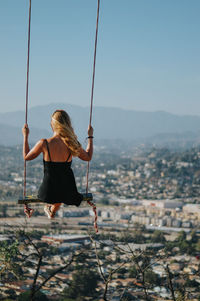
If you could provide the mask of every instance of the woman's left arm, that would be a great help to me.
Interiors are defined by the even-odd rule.
[[[28,141],[29,129],[27,124],[25,124],[22,130],[23,136],[24,136],[23,145],[23,156],[24,160],[28,161],[31,160],[35,159],[41,152],[43,152],[44,139],[42,139],[36,143],[36,145],[30,150]]]

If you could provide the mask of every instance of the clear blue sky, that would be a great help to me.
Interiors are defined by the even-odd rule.
[[[180,114],[200,114],[200,0],[101,0],[101,8],[94,103],[99,106],[115,106],[127,109],[150,111],[162,110]],[[55,102],[65,102],[85,106],[89,105],[90,95],[97,0],[32,0],[32,21],[30,75],[30,106]],[[28,0],[0,0],[0,112],[19,110],[24,109],[25,99],[25,88],[28,12]]]

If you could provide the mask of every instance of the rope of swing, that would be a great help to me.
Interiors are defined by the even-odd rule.
[[[25,124],[27,124],[28,120],[28,109],[29,91],[29,71],[30,53],[30,41],[31,23],[31,0],[29,0],[29,14],[28,31],[28,45],[27,62],[27,66],[26,83],[26,96],[25,113]],[[23,193],[24,199],[26,196],[26,160],[24,160],[24,180]],[[31,217],[31,215],[33,211],[31,208],[30,209],[26,203],[24,206],[24,211],[27,217]]]
[[[91,96],[90,109],[90,113],[89,126],[91,126],[93,109],[94,89],[95,76],[96,64],[96,58],[97,48],[98,34],[99,18],[100,4],[100,0],[98,0],[97,13],[96,25],[95,44],[94,55],[93,68],[92,83]],[[26,85],[26,95],[25,116],[25,124],[27,124],[28,120],[28,110],[29,90],[29,72],[30,52],[30,42],[31,22],[31,0],[29,0],[29,13],[28,34],[28,43],[27,64]],[[87,201],[90,206],[92,206],[95,217],[94,223],[94,227],[97,233],[98,231],[96,206],[91,201]],[[89,161],[87,165],[86,182],[86,194],[88,193],[89,183],[89,175],[90,165]],[[24,186],[23,193],[24,199],[26,196],[26,160],[24,160]],[[27,216],[27,217],[31,217],[32,211],[31,207],[30,209],[26,203],[24,206],[24,211]]]
[[[93,66],[92,85],[91,94],[90,109],[90,113],[89,126],[91,126],[93,109],[94,90],[95,77],[96,63],[97,44],[98,38],[98,34],[99,18],[100,4],[100,0],[98,0],[97,12],[96,27],[95,41],[94,56]],[[97,220],[97,216],[96,207],[93,202],[89,201],[87,201],[90,206],[92,206],[95,218],[94,223],[94,227],[97,234],[98,231]],[[90,165],[89,160],[87,165],[86,182],[86,194],[88,193],[89,183],[89,175]]]

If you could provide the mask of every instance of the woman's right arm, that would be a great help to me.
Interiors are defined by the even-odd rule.
[[[29,133],[29,129],[27,124],[25,124],[22,130],[23,135],[24,139],[23,144],[23,156],[24,160],[29,161],[34,159],[42,152],[43,152],[44,143],[44,139],[42,139],[36,143],[36,144],[30,151],[28,140]]]
[[[93,130],[92,126],[89,126],[88,129],[88,144],[86,149],[85,151],[82,147],[80,150],[80,153],[78,157],[82,160],[85,161],[91,161],[93,153]]]

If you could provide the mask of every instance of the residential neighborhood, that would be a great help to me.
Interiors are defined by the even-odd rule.
[[[62,300],[73,295],[72,288],[74,281],[83,281],[90,276],[94,280],[93,291],[84,292],[86,300],[148,300],[171,300],[174,293],[177,299],[200,301],[200,230],[199,226],[200,218],[200,203],[198,195],[198,173],[200,152],[197,148],[189,151],[174,152],[164,149],[156,149],[145,151],[141,149],[134,150],[132,154],[125,153],[121,154],[111,153],[105,148],[103,154],[102,149],[96,150],[96,158],[91,164],[89,189],[97,206],[98,222],[99,233],[97,235],[93,226],[94,216],[92,208],[86,203],[82,204],[79,208],[62,205],[55,218],[50,220],[45,216],[43,204],[30,204],[35,211],[32,217],[27,220],[24,215],[23,206],[17,203],[18,196],[21,192],[23,184],[23,175],[20,167],[23,162],[20,156],[20,149],[16,148],[12,149],[2,147],[2,153],[4,157],[0,163],[8,162],[6,172],[1,171],[1,193],[0,210],[1,278],[0,284],[2,298],[14,296],[14,300],[29,291],[35,282],[35,289],[40,287],[40,292],[50,300]],[[30,163],[28,167],[28,187],[30,194],[35,194],[42,177],[42,163],[39,159]],[[82,161],[74,160],[73,167],[79,189],[84,192],[85,178],[85,168]],[[12,251],[14,255],[8,265],[4,260],[7,253]]]

